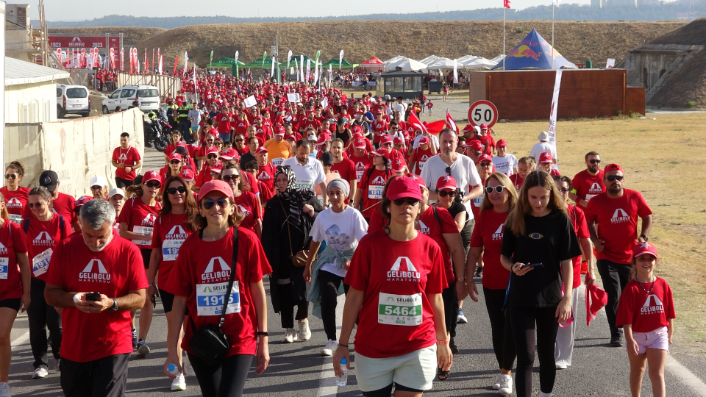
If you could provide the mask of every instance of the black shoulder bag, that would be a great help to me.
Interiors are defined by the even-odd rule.
[[[211,366],[219,366],[229,351],[231,346],[227,336],[221,328],[224,323],[226,311],[234,281],[236,271],[238,252],[238,229],[234,226],[232,266],[228,286],[225,294],[221,317],[218,325],[211,324],[207,324],[197,330],[193,320],[193,315],[190,316],[192,329],[194,333],[189,343],[189,347],[193,350],[198,357]],[[199,233],[200,238],[203,234],[203,228]]]

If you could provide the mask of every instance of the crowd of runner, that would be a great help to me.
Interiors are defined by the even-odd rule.
[[[142,159],[125,132],[113,154],[116,188],[100,175],[90,178],[90,194],[75,198],[61,192],[57,172],[44,170],[36,187],[21,187],[26,169],[16,160],[5,169],[6,185],[0,191],[0,397],[9,397],[10,333],[18,311],[28,311],[33,379],[46,377],[50,369],[49,347],[66,396],[120,396],[126,391],[129,355],[148,356],[152,313],[159,297],[168,322],[166,376],[172,378],[171,390],[185,390],[187,375],[195,375],[204,396],[241,396],[253,358],[259,375],[269,366],[267,304],[279,314],[284,343],[310,340],[309,314],[322,318],[327,341],[319,353],[333,357],[334,372],[340,376],[354,346],[357,383],[364,396],[418,396],[452,375],[458,325],[467,322],[462,306],[466,296],[476,302],[482,288],[499,372],[487,384],[503,395],[531,396],[534,359],[539,358],[540,396],[551,396],[557,371],[571,367],[581,284],[594,301],[588,318],[605,304],[611,346],[626,346],[631,363],[630,388],[637,397],[647,362],[655,396],[665,396],[664,365],[673,330],[674,308],[669,284],[653,274],[659,254],[649,240],[653,213],[640,193],[623,187],[627,177],[618,163],[603,164],[598,152],[585,153],[586,169],[571,178],[558,174],[556,150],[544,131],[530,153],[517,159],[487,125],[459,129],[452,123],[434,135],[400,97],[395,103],[367,94],[355,99],[336,89],[209,75],[183,81],[184,92],[164,101],[175,116],[176,127],[164,155],[164,168],[137,175]],[[337,336],[336,305],[340,295],[345,294],[342,322]],[[299,93],[300,102],[288,102],[290,93]],[[256,106],[244,106],[249,96],[255,97]],[[605,291],[595,285],[598,271]]]

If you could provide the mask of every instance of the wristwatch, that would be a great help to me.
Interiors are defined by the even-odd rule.
[[[113,306],[112,306],[108,309],[106,309],[110,312],[116,312],[118,309],[118,304],[117,299],[113,298]]]
[[[647,238],[649,237],[643,234],[641,234],[640,237],[644,239],[645,242],[648,242],[649,239]]]

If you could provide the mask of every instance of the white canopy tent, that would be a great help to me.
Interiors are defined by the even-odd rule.
[[[429,64],[428,65],[428,69],[432,70],[443,69],[453,69],[454,67],[454,60],[447,58],[439,57],[433,62]],[[461,64],[459,61],[458,65],[460,68]]]
[[[397,62],[401,60],[407,59],[406,57],[399,55],[392,58],[383,61],[383,64],[386,65]]]
[[[418,61],[409,58],[405,58],[393,63],[385,64],[385,70],[387,71],[394,70],[398,67],[405,71],[418,71],[422,70],[427,69],[427,65]]]
[[[436,61],[436,60],[441,58],[435,55],[431,55],[423,59],[419,60],[419,62],[429,65]]]

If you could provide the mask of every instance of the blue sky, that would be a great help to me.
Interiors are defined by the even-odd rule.
[[[236,17],[271,17],[290,16],[294,17],[307,16],[353,15],[379,13],[405,13],[466,10],[481,8],[498,7],[502,6],[502,0],[389,0],[385,1],[373,0],[357,0],[352,2],[301,0],[270,0],[266,3],[245,1],[219,0],[196,1],[190,0],[119,0],[115,1],[95,0],[47,0],[44,5],[48,21],[69,21],[91,19],[113,14],[159,17],[220,15]],[[551,0],[511,0],[512,7],[519,9],[540,5],[551,5]],[[39,2],[29,1],[32,20],[38,18],[37,6]],[[590,4],[590,0],[565,0],[564,3]]]

